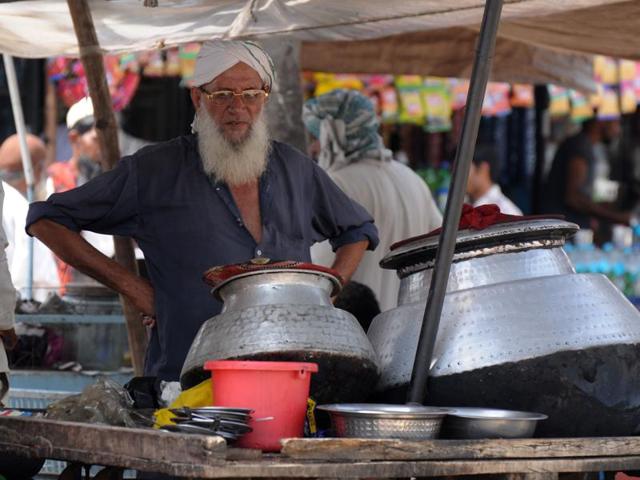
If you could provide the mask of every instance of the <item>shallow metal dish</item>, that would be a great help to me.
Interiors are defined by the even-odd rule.
[[[231,407],[226,407],[212,406],[210,407],[199,407],[190,409],[192,412],[200,414],[235,414],[250,415],[254,411],[251,409]]]
[[[330,404],[318,406],[319,410],[327,411],[330,416],[333,433],[338,437],[361,438],[386,438],[409,439],[416,440],[437,438],[444,416],[448,413],[448,409],[432,407],[379,404]]]
[[[547,415],[539,413],[497,409],[468,407],[451,408],[442,425],[441,437],[452,439],[510,438],[529,438],[533,436],[538,421],[548,419]]]

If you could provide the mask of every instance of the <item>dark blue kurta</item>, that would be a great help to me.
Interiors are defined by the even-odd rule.
[[[314,162],[295,149],[274,141],[267,168],[260,180],[260,203],[263,226],[262,240],[258,245],[244,225],[238,209],[226,185],[212,180],[203,171],[195,136],[184,136],[164,143],[144,148],[132,156],[123,158],[116,168],[73,190],[51,195],[46,202],[37,202],[30,205],[27,226],[45,217],[76,231],[83,230],[134,237],[144,253],[148,270],[155,292],[156,326],[153,330],[147,354],[145,372],[167,380],[177,380],[188,350],[201,324],[221,310],[221,304],[210,295],[210,288],[201,280],[203,272],[213,266],[241,262],[260,256],[276,259],[310,261],[309,247],[314,243],[329,238],[335,249],[346,244],[368,239],[372,250],[378,243],[377,231],[370,216],[363,207],[349,199]]]

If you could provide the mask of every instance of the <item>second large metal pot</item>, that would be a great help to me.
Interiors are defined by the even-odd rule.
[[[312,382],[312,397],[321,402],[336,402],[362,400],[372,391],[378,378],[377,358],[365,333],[352,315],[333,306],[330,299],[331,294],[339,284],[338,279],[327,273],[309,270],[265,269],[261,271],[238,275],[218,286],[215,291],[225,303],[221,313],[204,323],[191,347],[182,370],[181,379],[183,386],[193,385],[206,376],[201,368],[207,360],[234,359],[301,361],[318,363],[320,368]]]
[[[432,405],[487,407],[540,412],[550,417],[538,427],[537,434],[543,436],[633,435],[640,429],[640,385],[637,381],[640,362],[640,313],[604,275],[576,274],[562,247],[565,237],[576,231],[576,225],[553,219],[535,219],[495,225],[480,231],[465,230],[459,233],[430,371],[428,402]],[[437,246],[437,238],[429,237],[409,241],[395,249],[382,261],[386,266],[396,269],[401,277],[400,306],[376,316],[368,333],[379,357],[382,371],[379,389],[380,401],[404,401],[412,370]]]

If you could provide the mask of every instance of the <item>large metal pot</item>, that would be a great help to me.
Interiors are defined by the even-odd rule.
[[[312,270],[276,269],[264,269],[260,271],[237,275],[217,286],[214,292],[225,302],[222,312],[204,323],[190,348],[181,375],[181,383],[185,386],[192,386],[204,377],[202,367],[206,361],[224,359],[278,360],[314,362],[319,364],[319,373],[313,376],[311,394],[318,402],[363,400],[373,390],[379,375],[376,355],[365,333],[352,315],[332,306],[330,295],[340,284],[337,278],[328,273]]]
[[[429,404],[481,406],[543,412],[551,418],[540,427],[542,435],[585,434],[631,434],[640,422],[640,385],[634,377],[636,368],[628,363],[632,358],[640,365],[640,314],[604,275],[576,274],[562,247],[565,237],[577,231],[576,225],[557,220],[539,219],[496,225],[480,231],[461,231],[458,237],[430,373]],[[379,357],[382,372],[378,390],[401,401],[410,379],[437,247],[437,236],[411,241],[392,251],[380,264],[387,268],[395,268],[401,278],[398,307],[376,316],[367,334]],[[603,422],[584,422],[577,419],[587,409],[601,416]],[[614,386],[628,377],[626,390]],[[623,417],[616,408],[625,409]]]

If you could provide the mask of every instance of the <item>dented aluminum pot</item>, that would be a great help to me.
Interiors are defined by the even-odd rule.
[[[225,302],[222,312],[204,323],[190,348],[181,375],[182,386],[192,386],[207,376],[201,368],[208,360],[235,359],[293,361],[313,362],[319,364],[319,373],[313,376],[311,394],[318,402],[363,400],[374,388],[379,376],[377,358],[368,338],[354,317],[347,312],[333,307],[330,297],[339,287],[339,279],[327,273],[309,270],[264,269],[260,271],[237,275],[217,286],[214,292]]]
[[[578,229],[576,225],[557,220],[536,219],[494,225],[484,230],[459,232],[431,366],[427,401],[429,405],[483,407],[540,412],[550,417],[535,430],[538,437],[636,435],[640,427],[640,313],[605,276],[596,274],[576,274],[562,247],[566,238]],[[437,237],[424,237],[405,242],[392,250],[381,263],[384,267],[396,269],[401,278],[400,305],[377,316],[372,323],[368,335],[378,355],[382,371],[377,401],[404,402],[410,379],[437,247]]]
[[[576,274],[562,247],[566,237],[577,231],[577,225],[549,218],[494,225],[484,230],[466,230],[459,233],[444,303],[431,371],[431,377],[455,374],[509,362],[516,362],[565,350],[575,350],[611,344],[640,342],[640,315],[607,278],[601,275]],[[408,241],[391,251],[381,262],[382,267],[396,269],[401,279],[398,307],[382,313],[374,319],[368,333],[381,362],[382,376],[378,386],[382,391],[409,383],[435,258],[438,237],[427,237]]]

